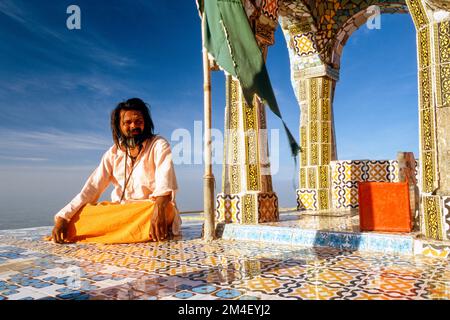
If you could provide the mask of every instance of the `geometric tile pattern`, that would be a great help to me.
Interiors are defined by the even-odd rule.
[[[332,196],[333,208],[337,209],[346,208],[358,208],[358,182],[368,181],[381,182],[398,182],[398,161],[394,160],[352,160],[350,161],[332,161],[331,164],[332,190]],[[417,175],[417,161],[416,163],[416,177]]]
[[[315,46],[314,34],[315,33],[311,32],[303,34],[299,35],[295,35],[293,38],[294,49],[295,49],[297,55],[302,56],[307,56],[318,52]]]
[[[262,0],[261,7],[261,12],[266,16],[273,20],[277,21],[278,15],[278,1],[276,0]]]
[[[422,225],[423,233],[428,239],[441,240],[446,240],[446,235],[444,225],[445,225],[442,207],[442,200],[440,196],[426,195],[422,195],[422,219],[423,223]]]
[[[448,240],[450,240],[450,197],[443,197],[442,199],[443,203],[442,207],[443,209],[444,225],[445,233],[447,237]]]
[[[229,78],[226,82],[227,95],[226,100],[226,128],[232,132],[225,142],[222,189],[222,193],[216,197],[216,213],[219,221],[239,223],[258,223],[260,216],[263,221],[275,219],[278,211],[276,196],[272,191],[272,183],[270,173],[266,171],[269,165],[260,158],[264,153],[267,142],[256,134],[261,130],[265,130],[266,122],[264,107],[256,98],[249,106],[243,96],[240,81]],[[273,41],[273,31],[277,24],[278,6],[278,0],[266,0],[256,3],[247,1],[245,4],[247,13],[251,21],[254,33],[264,52]],[[269,198],[265,197],[260,200],[259,193],[270,194]]]
[[[258,193],[238,194],[229,194],[219,193],[216,198],[216,218],[218,222],[243,224],[250,223],[258,223],[278,221],[279,217],[278,212],[278,199],[275,193],[271,192],[270,193],[256,192]]]
[[[446,122],[442,120],[442,107],[448,106],[450,101],[449,69],[448,65],[450,53],[450,25],[445,17],[441,23],[435,23],[434,17],[438,10],[438,1],[408,0],[407,3],[410,9],[417,32],[419,81],[419,126],[422,181],[422,231],[427,238],[438,240],[449,240],[447,215],[448,211],[442,198],[435,195],[434,191],[439,187],[445,189],[449,182],[448,165],[444,154],[446,149],[448,128]],[[445,10],[444,6],[439,8]]]
[[[258,196],[258,210],[259,214],[258,219],[258,223],[270,222],[279,221],[278,204],[278,199],[275,193],[259,193]]]
[[[242,220],[241,215],[242,217],[241,201],[239,195],[231,195],[219,193],[216,198],[216,217],[217,221],[228,223],[241,223]]]
[[[439,35],[434,33],[437,24],[430,20],[431,12],[427,14],[427,4],[422,0],[408,0],[407,3],[417,31],[417,35],[419,80],[419,121],[420,151],[422,179],[421,184],[422,192],[431,193],[438,187],[437,175],[438,167],[437,169],[438,146],[436,133],[439,132],[436,121],[436,104],[439,104],[438,100],[441,93],[441,88],[439,87],[440,77],[433,78],[435,74],[439,75],[440,68],[439,53],[441,49],[439,45]],[[433,51],[437,53],[433,56]]]
[[[426,257],[413,257],[373,252],[369,253],[324,247],[308,248],[298,246],[243,242],[222,240],[206,243],[200,239],[201,225],[190,224],[182,227],[182,237],[163,243],[151,243],[110,245],[84,244],[58,245],[40,240],[41,236],[51,231],[50,227],[22,230],[0,231],[0,300],[37,299],[56,300],[255,300],[286,299],[294,300],[317,299],[341,300],[366,299],[411,300],[450,299],[450,264],[449,260]]]
[[[300,210],[317,210],[319,206],[318,205],[318,199],[317,190],[311,189],[298,189],[297,192],[297,209]]]
[[[318,201],[317,210],[326,210],[330,209],[331,203],[331,184],[329,163],[334,157],[335,153],[334,132],[332,120],[332,93],[334,89],[335,82],[331,78],[318,76],[309,78],[299,83],[298,95],[302,116],[300,120],[300,136],[302,148],[300,156],[300,192],[296,191],[301,195],[305,194],[302,189],[306,189],[310,191],[314,190]],[[313,33],[300,33],[293,38],[293,44],[298,52],[307,55],[315,52],[313,44]],[[310,199],[298,199],[298,202],[305,202],[307,209],[314,210]],[[299,208],[305,207],[300,204]]]

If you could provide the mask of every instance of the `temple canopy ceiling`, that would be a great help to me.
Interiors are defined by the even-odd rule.
[[[371,6],[375,5],[379,6],[382,12],[394,12],[397,10],[407,11],[406,0],[323,0],[319,1],[313,0],[280,0],[279,5],[279,13],[281,18],[288,22],[298,22],[306,16],[311,17],[319,30],[336,30],[345,23],[348,19],[362,11],[366,10]],[[441,3],[440,6],[450,6],[450,4],[442,4],[449,1],[439,0],[427,0],[434,3]]]
[[[426,1],[432,8],[444,10],[450,10],[450,1],[446,0],[426,0]]]
[[[368,20],[374,14],[375,10],[379,10],[380,13],[407,13],[408,9],[405,0],[325,0],[321,1],[309,0],[281,0],[279,3],[279,20],[289,46],[294,51],[297,56],[304,57],[308,57],[306,65],[317,65],[318,61],[325,64],[338,68],[340,63],[340,55],[343,47],[352,33]],[[301,65],[305,60],[302,57]],[[440,0],[429,0],[438,2]],[[377,6],[379,9],[372,9]]]

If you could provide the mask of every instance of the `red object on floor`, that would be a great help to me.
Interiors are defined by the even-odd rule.
[[[360,225],[360,231],[407,232],[412,232],[409,189],[407,182],[399,182],[395,183],[389,182],[358,182],[359,205]]]

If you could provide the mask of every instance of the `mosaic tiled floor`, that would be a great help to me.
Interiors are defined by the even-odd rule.
[[[0,231],[0,300],[11,299],[50,299],[63,300],[146,299],[150,300],[185,299],[236,299],[244,300],[267,299],[420,299],[450,299],[450,260],[436,258],[392,255],[379,253],[366,253],[328,248],[307,248],[250,242],[237,244],[233,241],[220,240],[207,244],[200,239],[201,223],[194,218],[183,221],[183,238],[160,244],[152,243],[128,245],[103,245],[81,244],[59,245],[42,241],[41,237],[50,231],[49,227],[29,229]]]

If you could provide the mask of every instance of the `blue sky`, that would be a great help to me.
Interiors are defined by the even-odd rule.
[[[96,166],[102,154],[111,144],[109,113],[118,102],[131,97],[140,97],[150,104],[157,132],[169,139],[176,128],[184,128],[193,133],[194,121],[201,121],[203,117],[202,71],[200,21],[194,1],[135,0],[131,1],[44,0],[40,1],[0,0],[0,151],[0,173],[2,177],[0,187],[0,228],[21,227],[50,224],[53,215],[79,191],[88,175]],[[409,15],[382,15],[381,30],[369,30],[364,26],[353,34],[343,52],[341,75],[336,91],[334,108],[338,153],[339,159],[394,159],[398,150],[418,152],[417,86],[415,29]],[[276,31],[276,43],[269,51],[267,65],[283,116],[297,139],[300,113],[290,82],[290,72],[287,48],[281,30]],[[202,209],[202,165],[176,165],[179,186],[178,203],[181,210]],[[280,169],[273,178],[282,207],[295,207],[295,193],[292,178],[296,173],[284,133],[280,131]],[[213,75],[213,127],[223,130],[224,100],[224,75],[216,71]],[[66,26],[66,9],[71,3],[81,7],[81,30],[68,30]],[[281,122],[268,111],[269,129],[281,128]],[[220,192],[221,165],[215,165],[214,170],[217,181],[216,192]]]

